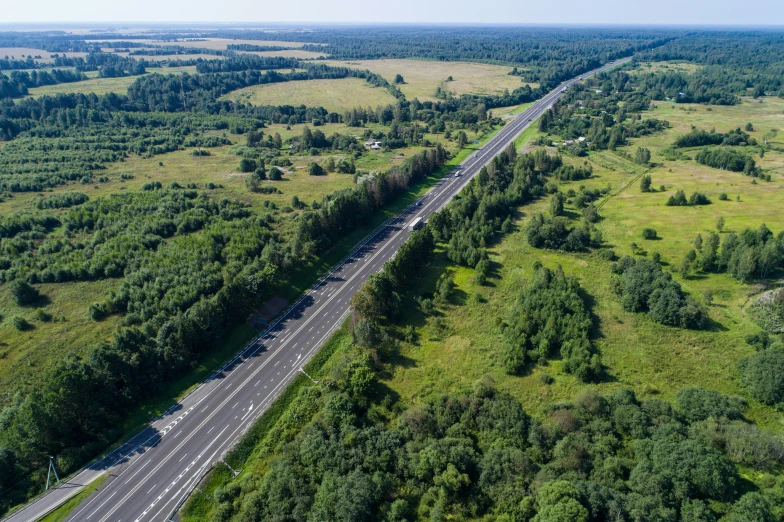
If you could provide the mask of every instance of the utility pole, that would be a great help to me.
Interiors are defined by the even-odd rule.
[[[48,490],[50,485],[50,477],[53,472],[58,485],[60,484],[60,480],[55,467],[53,460],[54,456],[49,456],[49,467],[48,471],[47,478],[46,490]]]

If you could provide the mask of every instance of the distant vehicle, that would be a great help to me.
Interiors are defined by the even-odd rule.
[[[459,172],[455,172],[455,177],[460,177],[461,175],[462,174],[458,171]]]
[[[413,231],[418,229],[422,227],[424,223],[421,217],[417,217],[409,223],[408,227],[410,231]]]
[[[421,199],[417,201],[415,205],[417,206],[421,206],[423,202],[423,200]]]

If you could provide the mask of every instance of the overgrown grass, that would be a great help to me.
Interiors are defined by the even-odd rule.
[[[665,183],[666,192],[641,193],[636,180],[646,169],[611,151],[593,153],[587,158],[565,158],[568,163],[593,165],[594,175],[590,180],[561,184],[561,190],[612,186],[611,194],[602,207],[600,226],[606,245],[621,255],[631,254],[634,242],[650,255],[659,251],[667,269],[699,301],[707,290],[714,295],[709,311],[714,327],[701,332],[661,326],[644,315],[625,312],[610,286],[610,264],[592,253],[572,254],[533,249],[527,244],[522,230],[532,212],[547,210],[545,201],[523,207],[516,221],[517,229],[488,251],[497,273],[486,287],[475,284],[472,270],[454,266],[441,254],[425,273],[421,293],[430,293],[442,272],[450,272],[457,283],[456,298],[432,317],[423,317],[413,302],[406,305],[407,320],[417,325],[419,343],[404,345],[401,356],[408,364],[397,366],[388,384],[407,402],[418,402],[433,392],[463,391],[484,374],[491,374],[500,388],[517,397],[532,412],[543,412],[547,405],[573,396],[585,384],[562,372],[558,359],[521,377],[506,376],[500,364],[502,338],[493,318],[505,316],[518,291],[531,275],[536,261],[550,267],[560,266],[569,274],[577,276],[590,299],[596,319],[595,337],[607,369],[607,378],[592,386],[605,393],[622,386],[632,387],[642,397],[657,396],[671,401],[680,387],[698,385],[741,396],[750,402],[746,416],[766,427],[784,430],[784,420],[779,412],[751,400],[739,382],[736,361],[754,352],[743,337],[760,329],[744,310],[751,296],[760,290],[754,285],[743,285],[724,274],[694,275],[683,279],[676,269],[698,232],[706,238],[720,215],[726,218],[728,230],[738,232],[747,227],[756,228],[763,222],[776,233],[784,228],[784,187],[776,169],[784,159],[781,153],[769,150],[762,162],[773,175],[773,183],[757,182],[741,174],[715,170],[687,161],[667,162],[657,154],[681,132],[686,132],[692,123],[724,131],[753,122],[756,136],[770,132],[773,117],[784,108],[783,101],[767,99],[762,104],[746,99],[741,107],[720,107],[688,106],[655,110],[651,116],[670,120],[673,128],[666,132],[636,140],[627,148],[631,154],[638,146],[650,147],[659,166],[652,170],[654,188]],[[714,203],[703,207],[665,207],[665,200],[675,189],[706,192]],[[640,233],[645,226],[655,228],[661,240],[644,241]],[[553,384],[543,384],[542,373],[555,377]],[[729,192],[731,201],[719,201],[720,192]],[[567,205],[567,213],[579,216],[579,210]]]

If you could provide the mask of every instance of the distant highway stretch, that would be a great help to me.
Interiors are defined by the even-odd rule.
[[[441,179],[421,200],[390,220],[361,242],[354,251],[286,312],[266,331],[247,346],[244,351],[146,429],[104,458],[91,464],[68,481],[6,518],[2,522],[33,522],[61,504],[108,470],[109,479],[66,519],[84,522],[144,522],[168,520],[213,463],[220,459],[298,374],[304,365],[342,322],[349,310],[349,300],[369,276],[379,271],[411,233],[407,224],[419,216],[424,220],[447,204],[493,157],[501,152],[560,97],[564,88],[580,80],[626,62],[628,58],[607,65],[566,82],[513,118],[479,151],[462,163],[459,177],[452,174]]]

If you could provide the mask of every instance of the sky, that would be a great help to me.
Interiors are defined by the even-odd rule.
[[[733,0],[396,0],[389,1],[367,0],[38,0],[32,1],[0,0],[0,24],[34,22],[38,23],[107,22],[121,23],[144,22],[266,23],[283,22],[349,23],[356,24],[370,23],[561,24],[638,24],[723,25],[784,25],[784,0],[756,0],[752,2]]]

